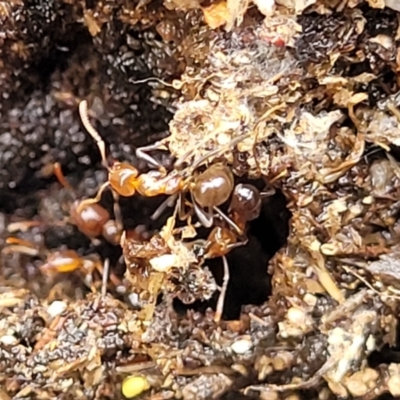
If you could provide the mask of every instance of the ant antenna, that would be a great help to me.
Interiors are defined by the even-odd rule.
[[[90,122],[89,120],[87,102],[86,100],[82,100],[79,104],[79,114],[83,125],[87,132],[89,133],[96,143],[99,149],[102,158],[102,162],[105,167],[109,170],[109,167],[106,156],[106,151],[105,142],[97,131]]]
[[[53,172],[60,184],[65,188],[70,191],[74,190],[73,189],[69,182],[67,180],[62,171],[62,168],[60,163],[59,162],[55,162],[53,165]]]

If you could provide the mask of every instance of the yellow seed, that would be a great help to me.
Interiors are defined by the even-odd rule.
[[[139,376],[132,376],[125,378],[122,384],[122,393],[125,398],[133,398],[139,395],[150,388],[150,385],[148,381],[145,377]]]

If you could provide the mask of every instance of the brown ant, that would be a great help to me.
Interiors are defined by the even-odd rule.
[[[77,271],[83,275],[85,284],[94,292],[96,291],[93,281],[93,274],[96,270],[103,277],[102,292],[104,292],[106,285],[106,278],[110,277],[112,283],[116,286],[121,285],[119,280],[113,273],[109,274],[109,263],[108,259],[105,260],[104,267],[97,255],[80,256],[76,251],[69,249],[64,249],[53,252],[38,247],[33,242],[15,237],[10,237],[6,239],[6,245],[2,250],[1,254],[5,255],[13,253],[18,253],[28,255],[28,256],[45,258],[45,262],[38,268],[43,275],[50,277],[60,274],[70,273]]]
[[[245,184],[241,183],[235,186],[232,196],[229,208],[229,212],[230,220],[228,222],[229,226],[216,225],[211,231],[208,236],[205,247],[206,249],[205,258],[213,258],[227,255],[230,251],[247,243],[247,239],[245,235],[246,226],[248,222],[258,218],[261,211],[262,199],[265,194],[260,192],[256,187],[250,184]],[[236,229],[232,231],[231,227],[232,221],[235,225]]]
[[[78,255],[78,253],[73,250],[63,250],[48,254],[46,262],[39,269],[46,275],[50,275],[54,274],[63,273],[73,272],[77,270],[83,270],[92,273],[97,267],[99,261],[91,258],[84,258]]]
[[[204,172],[197,174],[192,173],[211,156],[220,153],[222,149],[210,151],[207,155],[194,162],[191,167],[181,171],[179,167],[184,163],[184,159],[188,157],[192,152],[191,150],[183,157],[175,163],[173,172],[167,173],[165,168],[145,152],[166,147],[162,142],[137,149],[136,155],[141,158],[158,167],[158,170],[152,170],[147,173],[139,173],[138,169],[126,162],[115,162],[110,166],[106,159],[105,142],[89,122],[87,103],[84,99],[79,105],[80,117],[85,128],[95,141],[100,151],[103,165],[108,169],[108,180],[100,188],[95,198],[81,201],[81,207],[99,202],[105,188],[111,187],[113,193],[127,198],[137,193],[145,197],[152,197],[165,194],[170,196],[155,213],[152,218],[156,219],[167,206],[171,206],[179,196],[179,203],[182,208],[182,193],[190,192],[194,210],[202,225],[209,228],[213,225],[213,214],[215,210],[221,216],[222,212],[217,208],[229,199],[234,189],[234,179],[230,168],[221,163],[212,164]],[[229,144],[232,146],[247,136],[247,134],[236,138]],[[230,220],[225,215],[224,220]],[[235,223],[231,224],[236,228]]]
[[[260,193],[256,187],[250,184],[240,184],[236,185],[232,194],[229,210],[230,219],[225,221],[229,223],[229,226],[223,226],[217,225],[211,230],[205,243],[205,253],[204,258],[213,258],[222,257],[224,270],[222,286],[221,287],[214,318],[217,323],[221,320],[226,292],[229,280],[229,267],[226,256],[230,251],[247,243],[247,238],[245,232],[247,223],[257,218],[261,212],[262,202],[262,197],[268,194]],[[235,224],[236,230],[231,229],[232,221]],[[224,218],[224,214],[220,215]]]
[[[39,267],[43,275],[50,276],[78,271],[84,276],[83,282],[94,292],[98,292],[93,282],[93,274],[96,270],[102,277],[102,285],[101,290],[103,298],[106,291],[108,277],[115,286],[119,286],[121,283],[115,275],[109,272],[109,260],[107,259],[102,263],[97,255],[80,256],[75,250],[65,249],[48,254],[47,258],[44,264]]]
[[[109,242],[115,245],[119,244],[122,231],[122,226],[119,208],[117,204],[114,207],[116,218],[115,220],[111,219],[109,212],[98,203],[89,204],[84,201],[79,201],[75,200],[70,207],[70,214],[72,221],[82,233],[92,240],[101,236],[102,236]],[[75,197],[73,190],[63,174],[59,163],[55,163],[53,169],[54,173],[61,185],[65,187],[73,198]]]

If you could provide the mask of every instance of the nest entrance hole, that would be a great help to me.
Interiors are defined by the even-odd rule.
[[[239,318],[242,306],[247,305],[260,305],[266,301],[271,293],[271,278],[267,271],[269,261],[286,242],[289,231],[289,222],[291,215],[286,205],[286,200],[283,194],[278,191],[272,196],[267,198],[264,202],[260,216],[249,224],[248,237],[249,241],[246,245],[233,250],[226,256],[229,265],[230,277],[226,294],[223,315],[223,320],[234,320]],[[179,300],[175,300],[174,305],[177,312],[183,313],[188,309],[203,312],[209,307],[215,308],[219,293],[217,291],[210,302],[196,302],[186,306]],[[222,258],[208,259],[206,264],[212,271],[218,284],[222,284],[223,274]]]

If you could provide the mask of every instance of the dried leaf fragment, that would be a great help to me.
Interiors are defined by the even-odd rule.
[[[373,8],[377,8],[382,9],[385,7],[385,0],[367,0],[368,4]]]
[[[88,10],[84,12],[84,22],[88,29],[90,33],[93,37],[97,35],[101,30],[101,26],[98,23],[94,17],[92,12]]]
[[[356,141],[354,145],[354,150],[345,161],[342,162],[339,166],[331,168],[322,168],[319,172],[320,177],[321,181],[325,184],[327,183],[331,183],[335,181],[347,171],[359,162],[364,152],[365,147],[365,143],[363,135],[358,135]]]
[[[400,2],[397,0],[384,0],[384,2],[386,6],[387,7],[400,12]]]
[[[215,29],[221,26],[225,25],[226,31],[230,31],[235,24],[240,25],[243,19],[244,14],[247,10],[249,4],[249,0],[229,0],[216,3],[211,5],[207,7],[203,7],[202,9],[204,16],[205,21],[210,28]]]
[[[208,7],[202,8],[203,13],[205,21],[211,29],[215,29],[221,26],[225,25],[229,18],[229,12],[226,1],[221,1],[223,2],[213,4]]]
[[[229,17],[225,28],[228,32],[234,27],[235,23],[236,23],[238,27],[242,22],[244,15],[246,12],[249,5],[249,0],[227,0],[227,5],[229,13]]]
[[[295,15],[298,15],[302,13],[305,9],[311,5],[316,3],[316,0],[277,0],[277,3],[286,7],[290,9],[294,9],[295,11]]]
[[[253,2],[257,7],[262,14],[266,16],[270,15],[273,12],[275,4],[275,0],[253,0]]]

